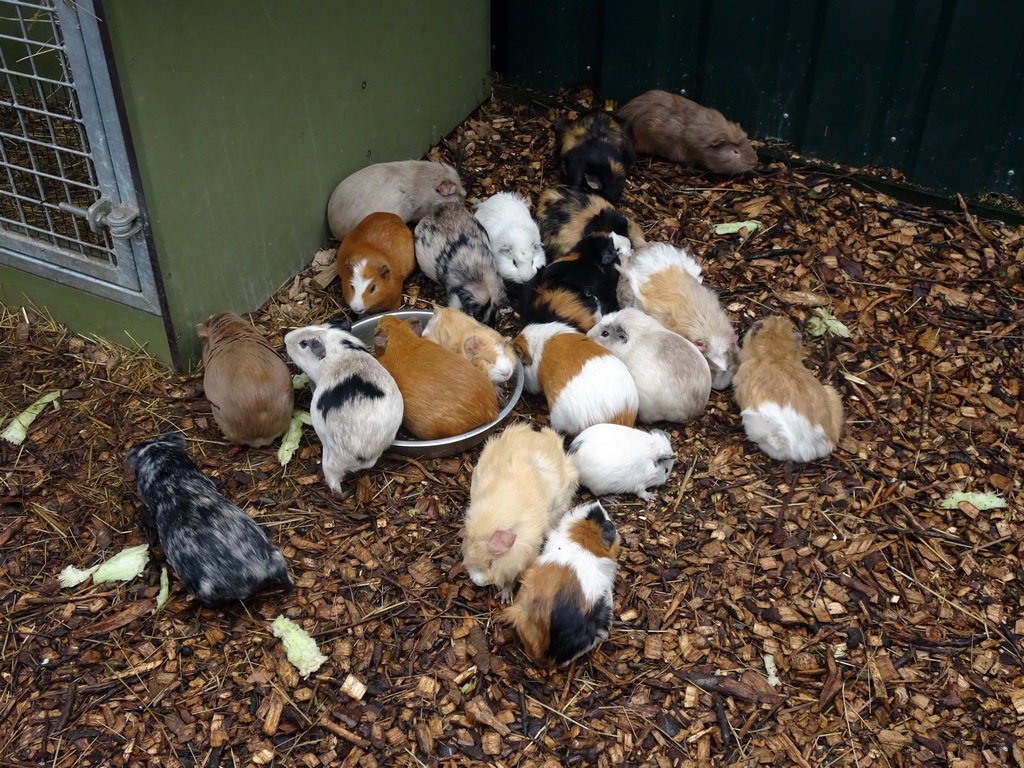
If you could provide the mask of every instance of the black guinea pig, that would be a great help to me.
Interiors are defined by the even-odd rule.
[[[158,538],[168,560],[188,591],[207,606],[219,607],[247,598],[268,588],[289,588],[293,586],[283,555],[245,511],[228,501],[218,490],[214,482],[203,474],[185,450],[185,440],[179,433],[169,433],[142,441],[128,450],[127,461],[135,471],[138,494],[152,513]]]

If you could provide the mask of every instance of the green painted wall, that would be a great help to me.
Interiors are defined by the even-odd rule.
[[[328,240],[324,209],[332,188],[346,175],[368,163],[422,157],[427,148],[461,122],[489,93],[489,5],[485,0],[435,2],[331,0],[266,0],[255,5],[224,0],[107,0],[103,3],[135,148],[172,325],[184,360],[195,359],[199,349],[193,326],[217,310],[252,311],[302,268]]]

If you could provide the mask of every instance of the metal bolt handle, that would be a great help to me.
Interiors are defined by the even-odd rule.
[[[141,223],[138,219],[138,209],[132,205],[120,204],[116,206],[107,198],[101,197],[87,209],[64,202],[58,204],[59,209],[76,216],[86,219],[92,231],[99,234],[104,226],[109,230],[112,237],[118,239],[127,239],[136,234],[141,228]]]

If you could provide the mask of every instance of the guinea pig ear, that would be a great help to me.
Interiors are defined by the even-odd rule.
[[[387,348],[388,335],[379,329],[375,331],[374,340],[374,344],[376,348],[385,349]]]
[[[524,336],[521,334],[515,337],[512,342],[513,350],[517,354],[524,364],[528,366],[532,364],[532,358],[529,352],[528,344]]]
[[[417,317],[413,317],[406,321],[407,324],[417,336],[422,336],[423,330],[423,325],[421,320]]]
[[[517,534],[508,530],[498,530],[493,533],[488,542],[488,552],[493,555],[497,555],[505,553],[512,547],[516,540]]]
[[[706,352],[707,348],[707,342],[703,340],[693,340],[692,342],[697,349],[702,353]]]
[[[614,544],[617,538],[617,532],[615,527],[611,520],[606,518],[601,524],[601,536],[602,542],[606,548],[610,549]]]
[[[342,315],[339,315],[330,319],[327,324],[332,328],[347,332],[351,332],[351,323],[347,318]]]
[[[321,340],[315,337],[313,338],[304,339],[300,342],[300,346],[306,348],[313,356],[322,361],[326,355],[326,350]]]
[[[474,356],[480,353],[482,346],[481,340],[475,335],[471,335],[464,340],[463,349],[466,354]]]
[[[381,264],[379,271],[379,275],[382,279],[386,277],[392,272],[391,267],[387,264]]]
[[[446,197],[455,193],[457,188],[453,182],[445,181],[438,185],[435,190],[438,195]]]
[[[195,328],[198,337],[202,339],[206,339],[209,335],[209,331],[208,322],[204,322],[196,325]]]

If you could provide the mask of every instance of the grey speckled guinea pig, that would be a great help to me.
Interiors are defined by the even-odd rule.
[[[341,483],[347,473],[372,467],[393,441],[402,422],[404,405],[402,396],[394,379],[358,338],[349,332],[350,325],[343,320],[328,324],[304,327],[290,331],[284,338],[289,357],[310,377],[315,386],[311,407],[311,421],[323,447],[322,464],[325,479],[333,494],[342,497]]]
[[[292,584],[283,555],[245,511],[228,501],[218,490],[214,482],[203,474],[185,450],[185,440],[179,433],[169,433],[137,443],[127,452],[127,462],[135,469],[137,493],[153,515],[157,533],[166,557],[188,591],[207,606],[220,607],[270,588],[291,588]]]
[[[414,232],[416,260],[425,275],[445,288],[449,305],[486,324],[493,324],[500,306],[506,303],[506,291],[491,251],[487,231],[461,203],[446,203],[436,207],[418,223]]]

